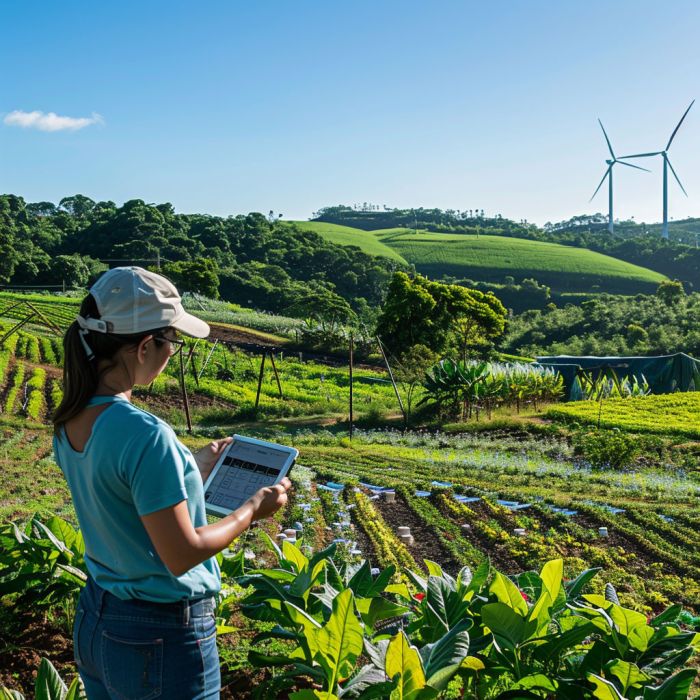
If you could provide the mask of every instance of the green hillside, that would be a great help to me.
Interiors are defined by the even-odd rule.
[[[387,257],[403,264],[408,262],[396,251],[386,245],[371,232],[347,226],[324,222],[308,221],[295,221],[292,222],[304,230],[312,231],[322,236],[333,243],[346,246],[357,246],[364,252],[371,255]]]
[[[438,233],[399,228],[369,231],[323,222],[294,222],[304,229],[312,230],[339,245],[356,245],[366,252],[375,255],[384,255],[415,265],[417,271],[435,279],[448,276],[486,282],[503,282],[507,275],[519,280],[533,278],[559,292],[580,292],[598,289],[611,293],[631,293],[652,292],[661,281],[666,278],[663,274],[587,249],[519,238],[488,235],[480,236],[464,234]]]

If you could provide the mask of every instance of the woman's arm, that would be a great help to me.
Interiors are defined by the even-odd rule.
[[[287,492],[291,486],[290,480],[286,477],[276,486],[262,488],[235,511],[213,524],[195,528],[191,521],[185,500],[175,505],[140,517],[160,558],[174,576],[180,576],[225,548],[255,521],[269,517],[287,502]]]

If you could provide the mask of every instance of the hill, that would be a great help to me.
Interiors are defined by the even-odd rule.
[[[384,256],[405,265],[407,261],[396,251],[386,245],[371,232],[348,226],[316,221],[294,221],[293,223],[303,230],[313,232],[322,236],[327,240],[338,245],[359,247],[364,253],[374,256]]]
[[[322,222],[296,222],[301,228],[311,230],[341,245],[356,245],[366,252],[377,254],[379,244],[414,266],[418,272],[433,278],[451,277],[486,282],[503,282],[508,275],[518,279],[533,278],[561,292],[605,291],[612,293],[628,293],[651,292],[665,278],[663,274],[586,249],[527,239],[493,235],[483,236],[454,233],[439,233],[397,228],[368,231]]]

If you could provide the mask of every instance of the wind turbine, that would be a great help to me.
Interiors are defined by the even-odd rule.
[[[671,135],[665,149],[661,151],[623,156],[623,158],[630,158],[651,157],[661,155],[663,159],[663,219],[662,238],[669,239],[668,222],[668,168],[670,168],[679,186],[685,195],[688,196],[686,191],[679,179],[668,157],[668,151],[675,136],[695,101],[694,99],[684,113]]]
[[[598,186],[589,201],[592,201],[603,184],[606,178],[608,178],[609,202],[609,216],[608,229],[611,234],[614,230],[613,205],[613,166],[617,163],[633,168],[649,172],[649,170],[626,162],[616,157],[612,148],[611,143],[600,119],[598,119],[599,123],[604,135],[612,160],[606,159],[608,166]]]

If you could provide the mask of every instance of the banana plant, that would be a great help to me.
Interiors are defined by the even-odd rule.
[[[22,606],[47,607],[69,598],[76,599],[87,578],[84,556],[85,547],[82,534],[68,522],[55,515],[44,522],[35,515],[22,529],[15,523],[10,523],[0,528],[0,597],[12,594],[18,595],[17,604]]]

